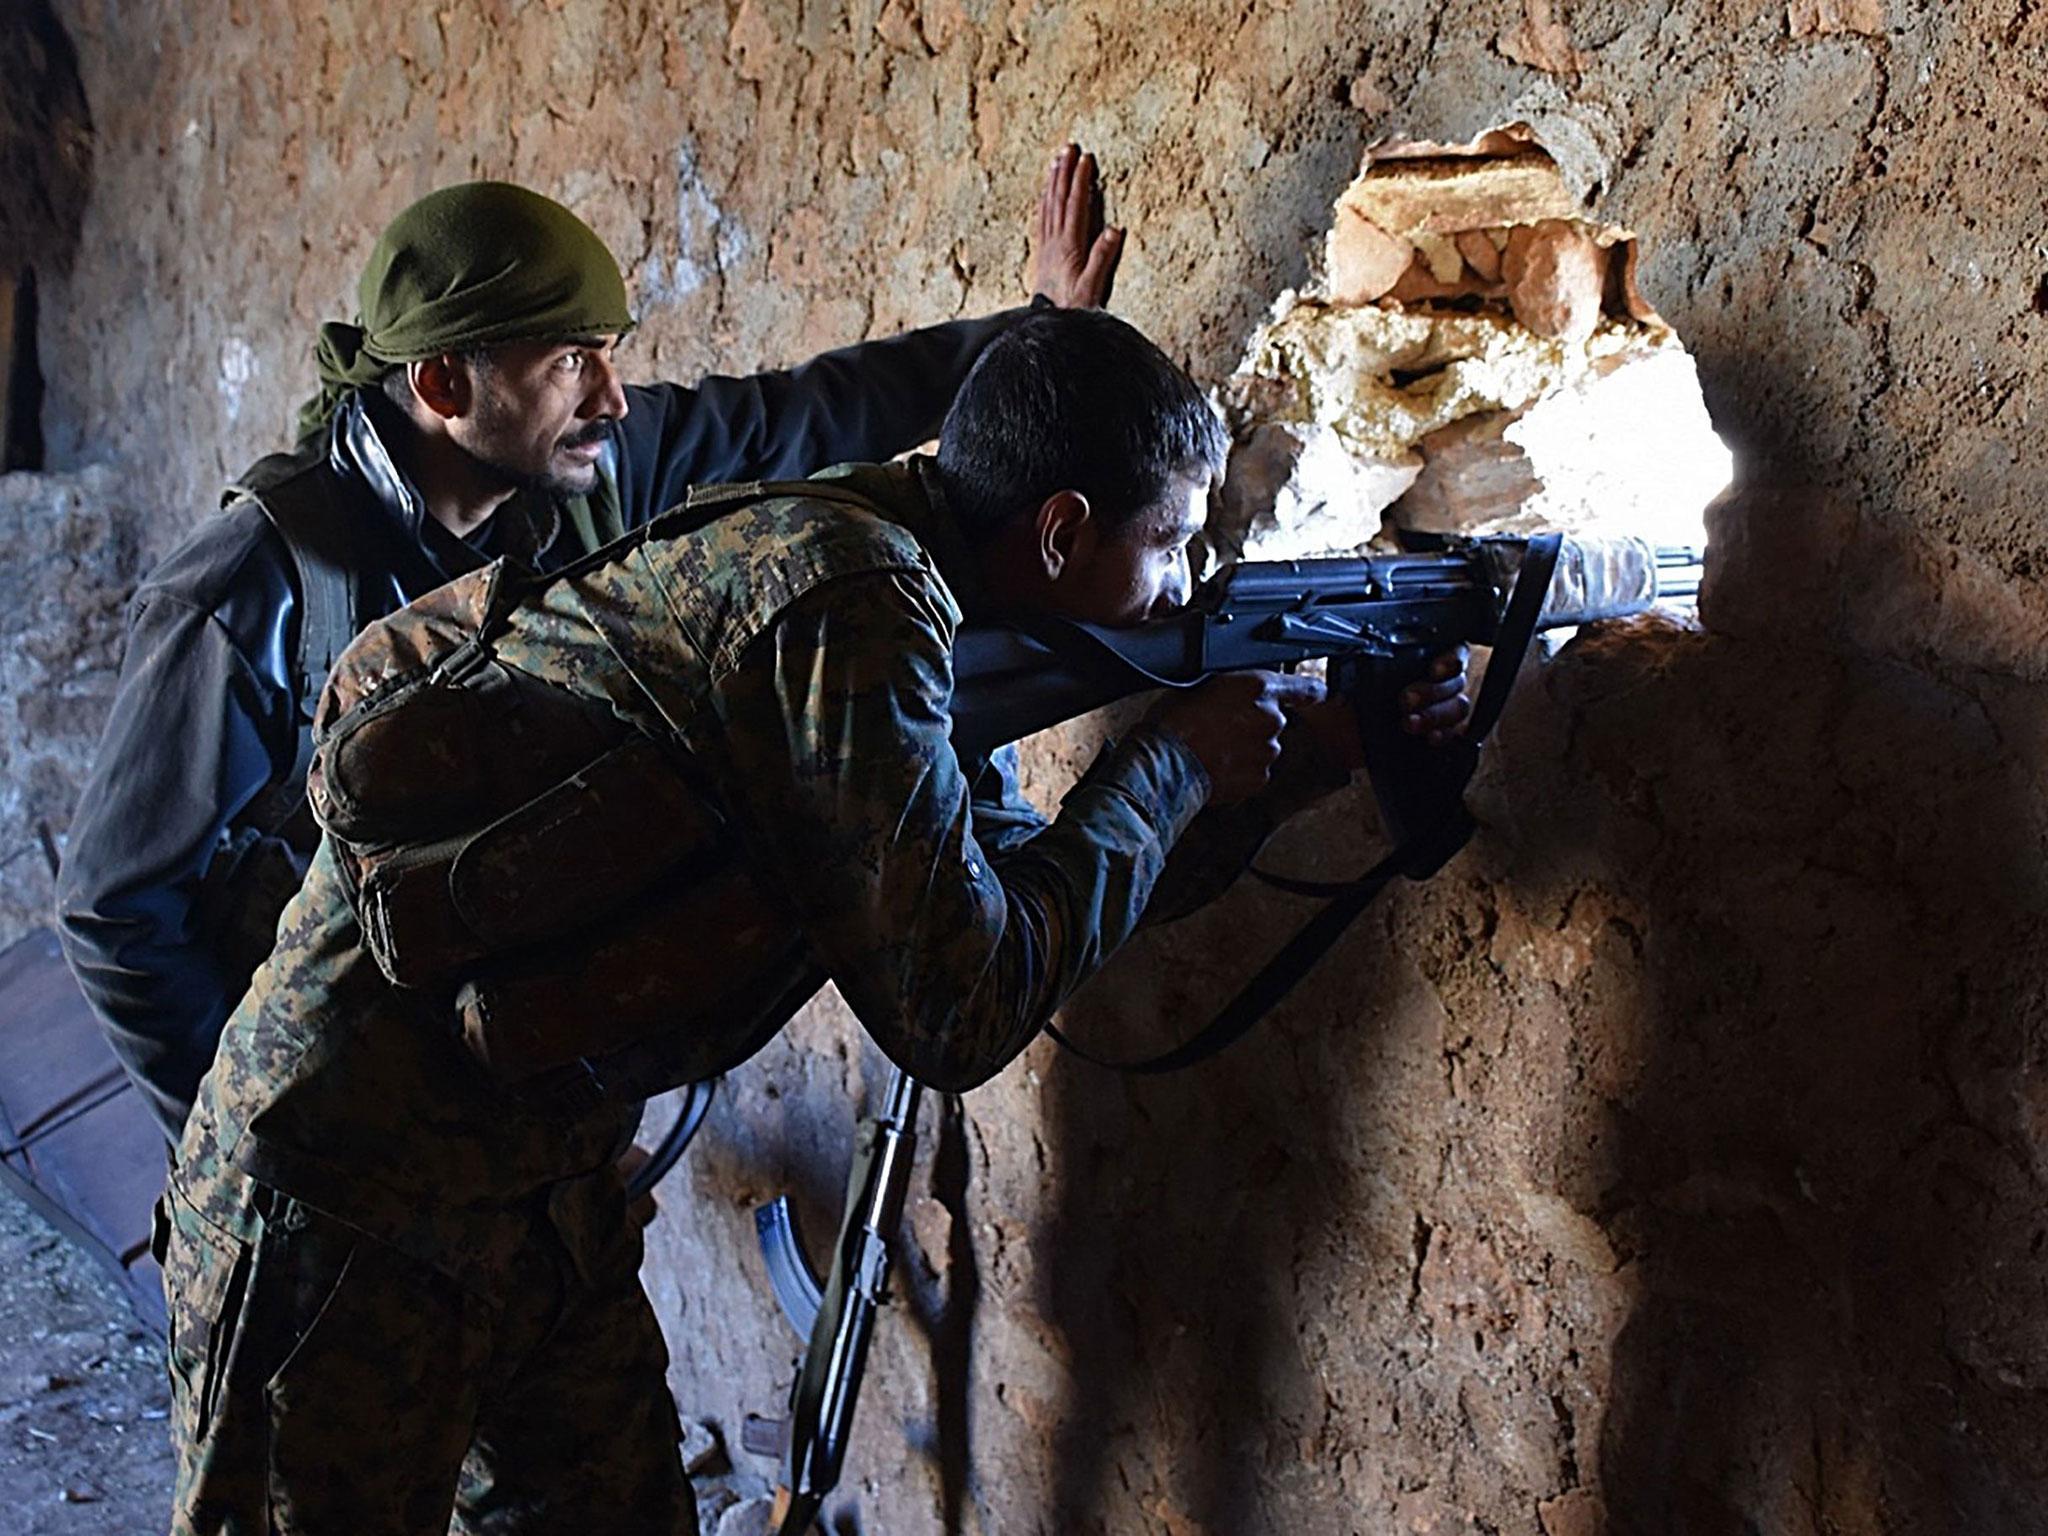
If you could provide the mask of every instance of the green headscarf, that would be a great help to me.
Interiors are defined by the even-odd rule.
[[[394,367],[417,360],[501,342],[563,340],[584,335],[624,333],[633,325],[618,264],[595,233],[568,209],[537,193],[504,182],[473,182],[432,192],[399,214],[379,237],[359,285],[357,322],[322,324],[316,353],[322,390],[299,409],[297,425],[301,441],[322,429],[349,390],[376,382]]]

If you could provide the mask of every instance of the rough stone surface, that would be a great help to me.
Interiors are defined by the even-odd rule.
[[[1338,198],[1326,247],[1326,276],[1305,295],[1284,293],[1221,394],[1236,443],[1209,533],[1212,547],[1278,559],[1355,549],[1381,532],[1377,513],[1401,529],[1459,533],[1609,527],[1668,543],[1700,544],[1699,511],[1730,482],[1728,454],[1711,429],[1692,360],[1634,284],[1639,242],[1625,228],[1537,214],[1572,204],[1564,173],[1528,126],[1516,122],[1462,146],[1396,141],[1373,144],[1360,174]],[[1397,239],[1373,218],[1411,232]]]
[[[1497,156],[1405,156],[1376,163],[1343,192],[1339,205],[1400,238],[1572,218],[1579,210],[1569,188],[1559,179],[1553,160],[1542,151],[1518,143]]]
[[[48,0],[16,0],[0,13],[0,60],[9,89],[0,94],[0,274],[9,279],[24,267],[61,271],[75,251],[92,171],[92,135],[90,117],[69,38]],[[0,361],[12,354],[0,346]]]
[[[1268,421],[1249,427],[1233,445],[1224,483],[1206,530],[1207,543],[1224,559],[1256,552],[1256,559],[1287,559],[1350,551],[1368,541],[1379,529],[1381,512],[1414,486],[1425,465],[1415,453],[1391,462],[1356,454],[1330,425]]]
[[[1591,0],[1542,8],[1578,57],[1568,74],[1525,68],[1502,48],[1540,9],[1513,3],[1095,5],[502,0],[440,9],[67,0],[99,145],[77,267],[43,294],[50,447],[65,465],[107,460],[154,498],[133,534],[156,553],[208,507],[217,481],[275,442],[310,377],[311,326],[340,309],[375,228],[429,186],[475,172],[518,176],[576,203],[624,258],[647,317],[634,364],[646,376],[748,367],[1012,296],[1034,176],[1070,135],[1103,153],[1113,216],[1133,229],[1117,304],[1211,383],[1226,378],[1277,292],[1299,285],[1364,145],[1392,135],[1461,145],[1499,122],[1530,121],[1606,217],[1645,236],[1638,279],[1691,349],[1741,480],[1718,511],[1700,631],[1646,621],[1589,632],[1519,691],[1474,794],[1483,835],[1433,883],[1378,906],[1234,1060],[1174,1080],[1121,1081],[1036,1047],[958,1115],[930,1105],[915,1197],[944,1207],[906,1248],[832,1528],[892,1532],[1397,1532],[1987,1536],[2048,1526],[2042,1197],[2048,1150],[2048,622],[2041,146],[2048,143],[2048,9],[2001,0],[1788,6],[1776,0]],[[878,1065],[829,1002],[733,1079],[655,1228],[649,1278],[674,1342],[678,1397],[734,1445],[743,1410],[777,1412],[794,1348],[761,1283],[749,1208],[787,1187],[819,1235],[839,1194],[851,1108]],[[1184,1033],[1302,918],[1296,901],[1250,887],[1125,956],[1069,1012],[1077,1032],[1131,1048]],[[1352,873],[1377,846],[1369,801],[1346,796],[1285,831],[1267,858],[1292,873]],[[1028,779],[1049,795],[1088,753],[1073,731],[1035,750]]]
[[[1569,31],[1557,16],[1551,0],[1525,0],[1525,14],[1520,22],[1502,33],[1498,45],[1502,54],[1512,60],[1552,74],[1575,75],[1586,67],[1589,56],[1573,45]]]
[[[1694,362],[1680,347],[1667,345],[1616,360],[1519,409],[1484,412],[1461,418],[1421,439],[1422,469],[1391,514],[1398,526],[1435,532],[1472,533],[1558,529],[1635,535],[1670,544],[1701,543],[1701,512],[1731,479],[1731,464],[1706,415]]]
[[[1514,317],[1540,335],[1579,341],[1590,335],[1599,318],[1606,284],[1605,255],[1588,234],[1566,221],[1548,220],[1511,231],[1503,256],[1502,276]]]
[[[1884,31],[1884,8],[1882,0],[1790,0],[1786,8],[1787,30],[1793,38],[1808,38],[1843,32],[1876,35]]]
[[[1339,206],[1329,240],[1326,257],[1330,293],[1336,301],[1349,304],[1369,303],[1387,293],[1407,270],[1416,253],[1407,241],[1397,239],[1351,207]]]
[[[1483,281],[1491,282],[1500,279],[1503,247],[1496,245],[1485,231],[1461,231],[1454,237],[1454,243],[1466,266]]]
[[[1497,308],[1470,313],[1434,305],[1344,306],[1288,294],[1247,347],[1245,361],[1221,392],[1236,442],[1210,529],[1212,544],[1224,550],[1251,549],[1262,559],[1354,550],[1380,534],[1380,511],[1399,526],[1444,533],[1624,523],[1646,536],[1663,537],[1674,521],[1691,528],[1668,542],[1698,543],[1698,511],[1728,482],[1727,459],[1706,418],[1691,360],[1664,326],[1607,320],[1577,337],[1545,337]],[[1709,462],[1705,488],[1696,463],[1703,451]]]
[[[95,746],[117,675],[123,610],[137,576],[144,523],[131,488],[111,469],[96,467],[71,474],[0,474],[0,595],[0,746],[0,947],[48,922],[54,893],[44,839],[62,831]]]

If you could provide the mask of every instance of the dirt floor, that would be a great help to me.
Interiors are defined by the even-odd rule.
[[[7,1190],[0,1186],[0,1512],[0,1527],[11,1536],[137,1536],[166,1529],[174,1468],[167,1427],[168,1398],[159,1339],[137,1322],[118,1289],[101,1269]],[[710,1536],[758,1536],[767,1530],[766,1480],[753,1470],[732,1468],[716,1433],[702,1422],[688,1422],[682,1451],[696,1482],[702,1528]]]
[[[140,1326],[106,1275],[10,1193],[0,1189],[0,1508],[9,1512],[0,1523],[19,1536],[125,1536],[166,1529],[173,1465],[167,1430],[168,1396],[157,1338]]]

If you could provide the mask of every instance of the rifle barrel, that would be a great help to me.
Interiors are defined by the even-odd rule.
[[[1703,574],[1705,550],[1692,546],[1659,546],[1656,551],[1656,597],[1659,602],[1675,600],[1696,602]]]

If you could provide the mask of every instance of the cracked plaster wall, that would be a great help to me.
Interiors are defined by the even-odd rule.
[[[624,260],[647,318],[632,365],[648,377],[744,368],[1012,298],[1034,177],[1069,134],[1103,152],[1131,242],[1117,306],[1214,382],[1280,287],[1297,283],[1366,141],[1388,133],[1453,141],[1516,116],[1536,121],[1609,216],[1645,237],[1644,289],[1691,347],[1743,478],[1717,516],[1702,632],[1629,625],[1586,636],[1520,691],[1476,794],[1485,832],[1432,886],[1383,903],[1234,1060],[1178,1079],[1125,1083],[1037,1047],[957,1116],[929,1118],[899,1307],[885,1320],[842,1501],[868,1532],[1840,1533],[2011,1532],[2048,1524],[2043,1045],[2048,522],[2040,514],[2048,18],[2031,0],[1637,0],[1045,6],[984,0],[456,3],[440,8],[66,0],[99,141],[77,266],[44,295],[52,465],[111,464],[143,512],[115,532],[159,553],[209,507],[218,481],[279,441],[321,317],[341,311],[375,229],[431,185],[477,173],[517,176],[577,205]],[[685,1405],[735,1433],[743,1409],[774,1410],[792,1351],[760,1283],[747,1207],[792,1183],[820,1231],[843,1167],[847,1095],[876,1065],[828,1005],[736,1077],[654,1230],[650,1268]],[[1247,890],[1126,958],[1069,1012],[1080,1033],[1135,1042],[1185,1030],[1299,917],[1283,897]],[[1348,798],[1280,837],[1271,862],[1304,873],[1356,869],[1371,849],[1368,803]],[[1035,749],[1033,783],[1054,787],[1087,750],[1071,732]],[[90,612],[80,647],[104,646],[111,613]]]

